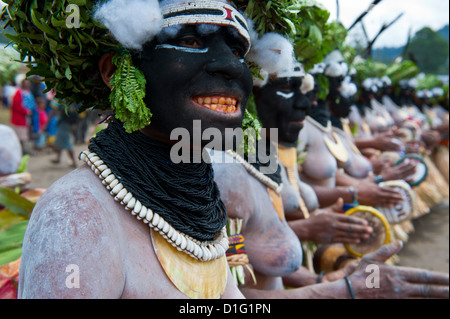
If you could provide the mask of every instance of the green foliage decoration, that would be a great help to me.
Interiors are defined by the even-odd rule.
[[[431,90],[434,88],[443,86],[443,82],[434,74],[427,74],[422,77],[418,78],[418,85],[416,89],[417,90]]]
[[[88,108],[95,108],[105,110],[110,108],[108,101],[109,90],[99,75],[97,61],[107,51],[120,48],[119,44],[113,40],[107,29],[92,18],[92,12],[94,8],[94,0],[4,0],[5,6],[0,15],[0,20],[6,21],[7,25],[13,28],[16,34],[7,34],[8,38],[12,40],[13,46],[20,54],[20,61],[27,64],[30,70],[27,75],[37,75],[43,78],[48,90],[54,89],[56,98],[68,104],[81,104],[80,112]],[[74,12],[65,11],[71,3],[79,7],[79,26],[73,27],[66,22]]]
[[[127,53],[123,54],[116,54],[113,58],[113,62],[117,68],[111,79],[110,83],[112,87],[110,98],[111,105],[115,112],[115,117],[119,120],[124,123],[125,130],[129,133],[143,128],[149,125],[152,115],[150,111],[146,106],[144,102],[144,98],[146,93],[146,80],[144,74],[133,65],[131,55]]]
[[[295,0],[273,1],[247,0],[234,0],[237,7],[243,10],[247,16],[253,20],[255,31],[261,36],[268,32],[275,32],[283,35],[292,41],[297,58],[304,66],[307,71],[316,64],[321,62],[325,56],[342,45],[346,37],[347,33],[346,29],[338,22],[328,22],[330,14],[326,8],[319,2],[312,0]]]
[[[22,66],[20,62],[15,61],[16,58],[14,52],[5,48],[0,48],[0,86],[5,86],[3,85],[10,84],[15,78],[15,77],[19,72]]]
[[[361,85],[364,80],[368,78],[380,78],[385,75],[388,67],[385,63],[375,61],[372,59],[368,59],[366,60],[362,60],[353,64],[356,71],[356,75],[354,76],[354,80],[356,84]]]
[[[385,74],[390,77],[393,85],[398,85],[401,80],[410,79],[416,76],[420,71],[417,65],[413,61],[407,60],[401,60],[403,61],[393,63],[386,69]]]

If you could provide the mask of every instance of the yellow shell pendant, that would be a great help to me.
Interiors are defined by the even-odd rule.
[[[211,261],[205,262],[197,260],[184,253],[179,251],[169,243],[157,232],[151,230],[150,232],[154,249],[158,259],[164,271],[176,288],[188,297],[192,299],[219,299],[225,291],[227,282],[228,270],[227,260],[225,256]]]
[[[328,136],[324,135],[323,139],[327,147],[333,156],[339,161],[343,163],[345,163],[349,160],[348,152],[344,144],[339,137],[335,132],[331,133],[335,141],[334,143]]]
[[[297,183],[297,174],[298,174],[296,165],[297,155],[295,148],[286,148],[279,145],[278,152],[280,161],[285,167],[289,183],[292,185],[297,192],[299,196],[299,205],[305,219],[308,219],[310,216],[309,211],[302,197],[299,187]]]
[[[285,221],[284,209],[282,199],[280,194],[278,194],[273,190],[269,188],[267,188],[267,190],[271,199],[273,205],[281,221]]]

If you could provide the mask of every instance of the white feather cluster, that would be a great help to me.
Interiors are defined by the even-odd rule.
[[[327,64],[334,62],[341,63],[339,62],[344,62],[345,60],[342,54],[339,50],[334,50],[325,57],[323,61],[326,65]]]
[[[348,76],[347,76],[342,83],[340,88],[339,89],[341,95],[345,98],[349,98],[357,94],[357,87],[355,83],[351,82],[351,78]]]
[[[328,56],[324,58],[324,63],[326,66],[324,73],[326,75],[330,77],[334,77],[345,76],[348,74],[349,69],[348,65],[345,63],[345,60],[342,54],[339,50],[333,50]]]
[[[307,73],[303,78],[302,82],[301,91],[304,94],[313,90],[314,88],[315,82],[314,78],[311,74]]]
[[[294,49],[291,42],[280,34],[270,32],[265,34],[259,39],[253,39],[252,48],[247,57],[248,60],[257,64],[262,68],[261,75],[265,80],[255,79],[254,82],[254,86],[264,86],[267,82],[270,75],[274,75],[279,77],[298,76],[304,76],[304,70],[295,58]],[[293,71],[296,69],[300,71]]]
[[[319,63],[315,64],[313,68],[308,71],[311,74],[323,74],[325,70],[326,66],[326,64],[322,62],[323,63]]]
[[[98,7],[93,17],[103,24],[111,33],[118,42],[122,44],[125,48],[138,50],[142,49],[142,45],[150,40],[161,31],[163,18],[158,0],[109,0]]]
[[[343,70],[340,63],[338,62],[331,62],[327,64],[324,74],[330,77],[338,77],[342,75],[343,75]]]

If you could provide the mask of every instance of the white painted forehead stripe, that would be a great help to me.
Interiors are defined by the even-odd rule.
[[[190,48],[178,46],[167,44],[160,44],[155,47],[155,49],[171,49],[188,53],[206,53],[210,50],[208,48],[200,49],[194,48]]]

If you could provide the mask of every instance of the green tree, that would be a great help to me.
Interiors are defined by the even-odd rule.
[[[426,27],[416,33],[413,39],[412,39],[406,52],[406,57],[416,62],[421,71],[426,73],[441,74],[448,74],[449,60],[449,43],[441,36],[430,28]]]

